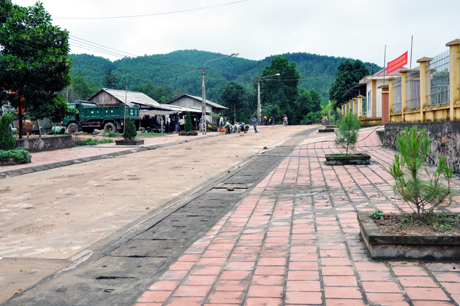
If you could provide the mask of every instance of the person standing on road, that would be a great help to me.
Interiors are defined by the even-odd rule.
[[[253,118],[253,124],[255,132],[256,134],[257,132],[257,119],[255,115]]]
[[[273,127],[275,123],[274,122],[274,118],[275,117],[271,116],[271,124]]]
[[[219,115],[219,128],[222,129],[223,127],[224,121],[224,117],[223,119],[222,115]]]
[[[283,125],[286,126],[288,125],[288,119],[286,115],[283,119]]]

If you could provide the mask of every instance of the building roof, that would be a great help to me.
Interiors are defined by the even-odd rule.
[[[124,104],[126,97],[127,105],[131,107],[136,105],[155,106],[161,105],[158,102],[143,93],[130,91],[126,92],[125,90],[119,90],[103,88],[101,89],[95,94],[88,99],[89,100],[96,96],[102,92],[105,92],[114,97],[122,103]]]
[[[345,98],[349,97],[350,98],[354,98],[358,96],[359,95],[366,95],[366,84],[361,84],[350,88],[342,97]]]
[[[407,69],[406,67],[402,67],[388,74],[386,74],[387,68],[382,69],[376,73],[372,75],[368,76],[366,76],[359,81],[360,84],[365,84],[373,80],[392,79],[394,79],[400,76],[401,76],[400,70]]]
[[[180,96],[165,103],[168,104],[169,104],[184,97],[188,97],[196,100],[200,102],[202,102],[202,97],[199,97],[186,94],[184,94]],[[220,105],[214,102],[210,101],[206,99],[206,104],[209,105],[214,108],[227,109],[228,109],[227,107]]]

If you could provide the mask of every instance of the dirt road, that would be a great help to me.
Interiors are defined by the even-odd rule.
[[[278,126],[259,129],[259,133],[225,135],[172,146],[164,148],[66,167],[0,180],[0,274],[0,303],[67,264],[86,254],[93,244],[147,215],[151,211],[175,199],[195,191],[199,186],[263,150],[263,148],[275,146],[296,133],[317,126],[293,126],[287,127]]]

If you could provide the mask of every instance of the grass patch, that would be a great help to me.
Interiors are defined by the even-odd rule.
[[[109,132],[105,134],[102,135],[105,137],[112,137],[110,138],[117,137],[119,134],[120,136],[120,133],[112,131]]]
[[[107,143],[111,143],[115,142],[111,139],[109,138],[104,138],[101,140],[96,139],[92,139],[76,140],[73,145],[73,146],[77,146],[94,145],[103,144]]]
[[[146,133],[142,133],[138,134],[138,137],[147,138],[159,137],[164,136],[171,135],[171,133],[165,133],[161,134],[161,133],[148,132]]]
[[[14,148],[16,149],[8,150],[0,150],[0,158],[14,158],[18,160],[22,163],[27,163],[31,161],[30,152],[22,148]]]
[[[357,154],[330,154],[331,157],[360,157],[364,155],[360,153],[359,153]]]

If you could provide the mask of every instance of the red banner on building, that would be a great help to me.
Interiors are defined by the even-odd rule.
[[[387,74],[388,74],[402,67],[407,64],[408,60],[408,52],[407,50],[404,54],[392,61],[388,62],[387,69]]]

